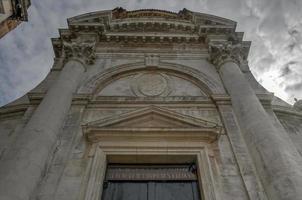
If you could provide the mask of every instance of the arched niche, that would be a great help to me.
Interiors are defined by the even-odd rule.
[[[143,62],[138,62],[129,64],[112,67],[90,77],[78,90],[79,93],[89,93],[93,94],[93,97],[100,96],[170,96],[209,96],[213,94],[220,94],[225,92],[219,83],[200,71],[187,66],[171,63],[160,63],[160,65],[156,67],[146,67]],[[117,89],[121,89],[121,95],[118,95]]]

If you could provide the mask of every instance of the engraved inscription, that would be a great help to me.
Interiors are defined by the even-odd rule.
[[[107,181],[118,180],[120,181],[125,180],[130,180],[134,181],[139,180],[193,180],[197,180],[197,176],[194,171],[190,170],[186,167],[164,168],[125,168],[121,167],[123,168],[108,168],[107,171],[106,179]]]

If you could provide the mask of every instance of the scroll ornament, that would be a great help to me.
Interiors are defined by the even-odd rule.
[[[72,58],[81,60],[82,61],[87,65],[90,65],[94,63],[95,59],[95,42],[77,42],[71,41],[73,42],[63,42],[63,47],[66,59]]]
[[[230,61],[234,62],[240,66],[244,59],[244,52],[243,52],[241,44],[235,44],[235,45],[227,43],[220,43],[216,44],[210,44],[209,47],[210,57],[209,59],[211,63],[212,63],[219,69],[221,65],[225,63]]]

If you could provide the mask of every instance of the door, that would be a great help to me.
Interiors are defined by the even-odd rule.
[[[110,165],[107,167],[106,178],[103,190],[102,200],[200,200],[197,179],[196,170],[194,165],[174,165],[165,166],[161,165],[145,166]]]

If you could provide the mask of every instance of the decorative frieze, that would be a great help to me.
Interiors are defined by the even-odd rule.
[[[83,62],[88,65],[93,64],[95,59],[95,42],[76,42],[78,41],[65,42],[64,40],[63,45],[63,49],[65,54],[65,58],[68,59],[72,58],[81,60]]]
[[[193,13],[185,8],[177,13],[176,13],[169,11],[153,9],[144,9],[131,11],[127,11],[127,10],[121,7],[118,7],[112,10],[112,18],[115,19],[135,18],[140,18],[149,17],[156,18],[154,17],[160,18],[173,19],[188,20],[192,20],[193,18]]]

